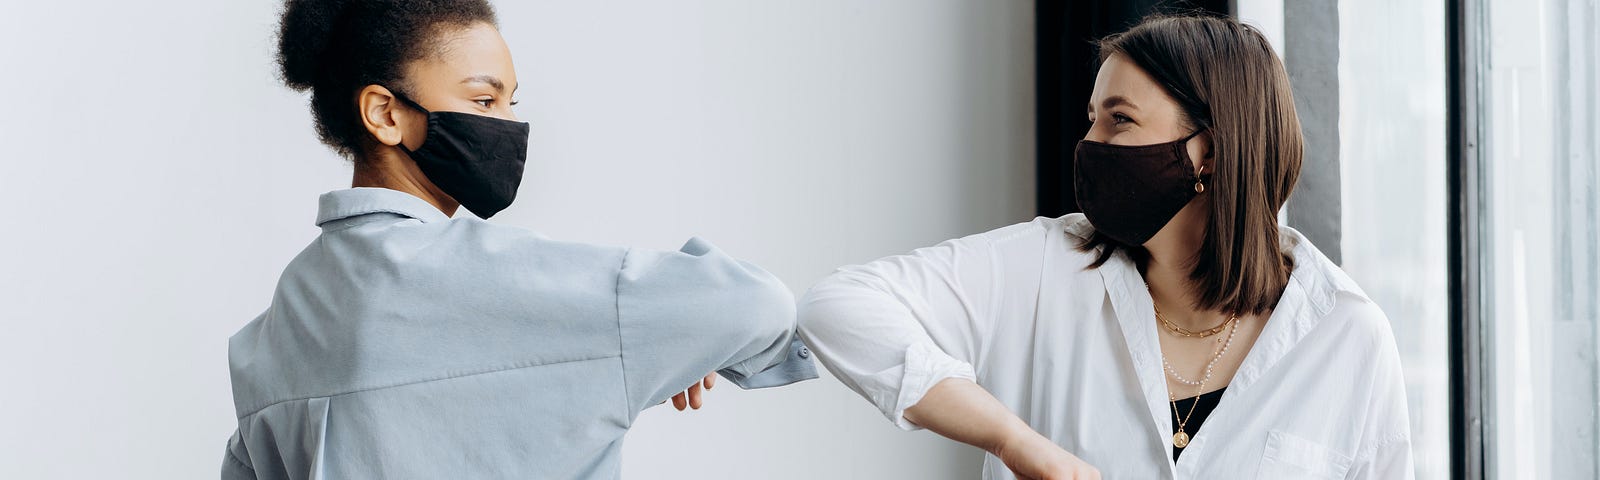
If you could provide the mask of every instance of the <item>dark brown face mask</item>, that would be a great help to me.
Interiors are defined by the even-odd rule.
[[[1210,176],[1195,170],[1187,152],[1187,141],[1202,133],[1203,129],[1174,142],[1137,146],[1123,146],[1085,140],[1078,143],[1075,153],[1074,177],[1077,203],[1096,230],[1125,245],[1141,246],[1163,227],[1198,194],[1203,193]]]

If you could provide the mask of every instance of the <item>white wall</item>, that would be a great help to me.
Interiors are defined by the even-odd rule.
[[[280,268],[318,232],[313,223],[317,193],[348,186],[349,168],[316,142],[303,97],[276,84],[272,56],[277,1],[8,2],[0,10],[0,93],[0,204],[12,208],[0,232],[0,477],[13,478],[205,478],[215,475],[233,420],[225,357],[226,338],[265,307]],[[501,2],[502,24],[519,66],[521,116],[534,124],[529,170],[519,202],[495,221],[532,228],[557,238],[667,248],[698,234],[777,273],[798,293],[834,268],[1027,219],[1033,210],[1032,2],[974,2],[961,0],[795,1],[636,1],[621,2]],[[828,377],[777,391],[742,392],[725,383],[710,393],[706,410],[682,414],[661,406],[644,414],[629,437],[624,466],[626,478],[974,478],[980,455],[927,433],[903,434],[842,385]]]

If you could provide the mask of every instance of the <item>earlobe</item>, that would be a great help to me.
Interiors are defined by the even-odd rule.
[[[398,103],[393,93],[386,88],[378,85],[367,85],[358,94],[358,108],[364,127],[379,143],[389,146],[399,145],[403,139],[401,121],[396,113]]]

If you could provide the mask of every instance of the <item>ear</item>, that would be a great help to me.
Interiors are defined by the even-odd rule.
[[[399,145],[402,141],[411,116],[401,113],[404,108],[389,89],[378,85],[369,85],[358,91],[358,107],[365,129],[381,144],[389,146]]]

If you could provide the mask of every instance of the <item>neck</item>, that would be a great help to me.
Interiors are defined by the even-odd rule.
[[[352,187],[365,187],[384,188],[404,192],[425,200],[437,208],[447,216],[453,216],[459,205],[453,198],[441,191],[421,173],[416,164],[397,152],[387,151],[369,155],[356,162],[352,180]]]
[[[1187,330],[1196,331],[1211,328],[1227,318],[1223,312],[1203,310],[1195,307],[1197,298],[1190,275],[1194,267],[1194,261],[1204,240],[1204,219],[1199,217],[1204,210],[1200,202],[1193,202],[1182,210],[1159,232],[1144,245],[1148,255],[1143,266],[1144,276],[1157,309],[1162,312],[1162,318]]]

